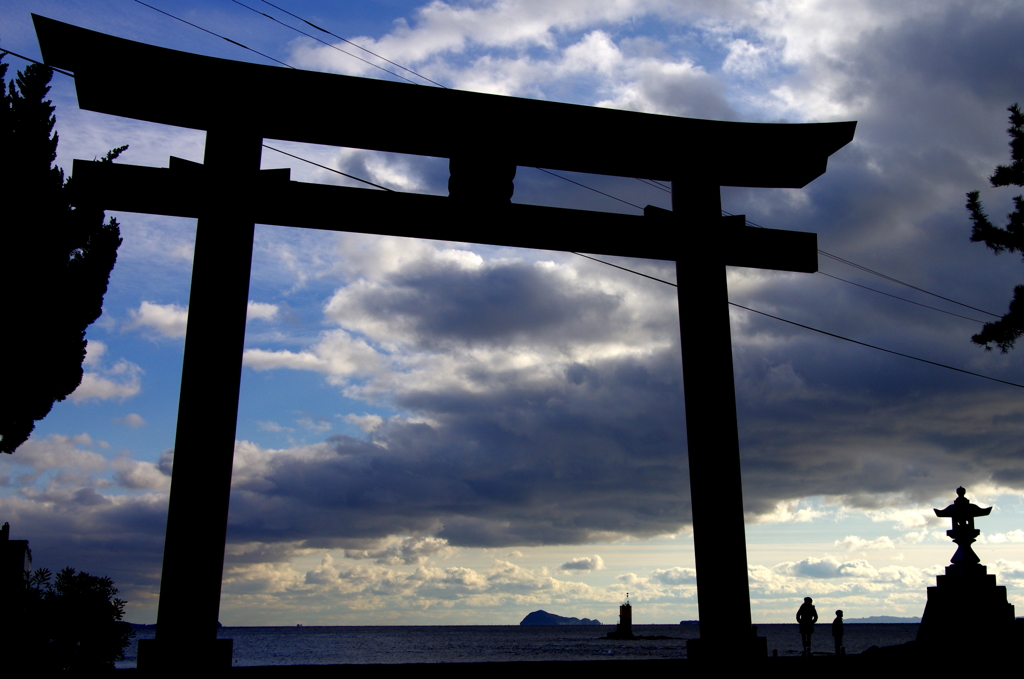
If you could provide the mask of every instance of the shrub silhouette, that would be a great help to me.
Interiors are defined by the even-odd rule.
[[[26,645],[19,649],[25,655],[26,665],[45,671],[95,671],[114,669],[114,661],[124,657],[124,650],[134,635],[130,625],[122,620],[125,602],[115,597],[118,591],[110,577],[96,577],[69,567],[60,571],[51,584],[51,573],[46,569],[38,569],[30,576],[27,589]]]

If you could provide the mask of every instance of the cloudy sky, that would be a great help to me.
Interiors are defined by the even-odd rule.
[[[221,618],[225,624],[513,624],[535,609],[614,622],[617,602],[629,591],[638,623],[696,619],[678,316],[674,288],[569,254],[257,226]],[[327,2],[280,0],[276,4],[449,88],[682,116],[757,122],[859,121],[855,141],[832,157],[827,173],[802,190],[723,189],[723,207],[764,226],[817,232],[822,250],[953,300],[1001,315],[1024,272],[1020,259],[970,243],[964,193],[976,189],[997,222],[1012,206],[1013,189],[989,189],[987,176],[1009,157],[1006,107],[1024,99],[1024,4],[1006,1],[805,1],[513,0]],[[921,614],[926,590],[954,550],[930,508],[948,504],[961,483],[976,503],[995,506],[976,551],[1024,606],[1024,390],[875,351],[733,308],[732,319],[754,621],[790,622],[803,595],[851,617]],[[116,579],[134,622],[154,622],[195,228],[195,221],[118,213],[124,239],[101,317],[90,329],[85,380],[14,455],[0,459],[0,520],[31,542],[37,568],[72,566]],[[953,317],[826,276],[729,269],[731,301],[834,333],[1005,380],[1024,384],[1024,346],[1006,355],[970,344],[986,315],[821,257],[821,272],[970,318]],[[270,61],[130,0],[6,2],[0,10],[0,46],[39,59],[30,13],[165,47],[244,61]],[[299,68],[397,80],[376,65],[428,83],[255,0],[244,3],[366,59],[371,66],[230,1],[151,0],[152,5]],[[128,143],[122,162],[166,167],[170,155],[202,161],[201,133],[78,111],[71,78],[57,74],[52,82],[62,167]],[[267,141],[278,148],[400,191],[446,194],[446,160]],[[637,209],[529,168],[519,168],[513,201],[637,214]],[[634,179],[565,174],[635,205],[669,206],[669,194]],[[291,167],[293,180],[358,185],[338,175],[264,149],[264,168]],[[672,281],[674,263],[608,258],[617,264]],[[345,110],[310,110],[311,114],[345,120]]]

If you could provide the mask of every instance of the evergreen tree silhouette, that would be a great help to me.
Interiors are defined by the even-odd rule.
[[[4,191],[0,227],[0,268],[3,278],[3,331],[0,335],[0,379],[4,383],[5,405],[0,411],[0,452],[10,454],[27,439],[37,422],[49,413],[55,401],[62,401],[81,384],[86,345],[85,329],[102,314],[102,302],[121,241],[118,224],[113,218],[105,224],[102,210],[74,205],[74,184],[54,163],[58,141],[52,103],[47,98],[52,69],[32,63],[7,86],[4,79],[8,64],[0,63],[0,186]],[[103,161],[112,161],[128,146],[109,151]]]
[[[997,254],[1006,251],[1024,253],[1024,195],[1014,197],[1015,210],[1007,215],[1008,220],[1005,228],[995,226],[984,212],[979,197],[979,190],[967,193],[967,205],[973,225],[971,242],[983,242]],[[1017,285],[1007,312],[1000,320],[985,324],[981,332],[972,336],[972,341],[990,350],[990,344],[995,343],[1004,354],[1014,346],[1017,339],[1024,335],[1024,285]],[[1009,107],[1011,127],[1007,130],[1011,137],[1011,166],[999,165],[989,180],[993,187],[1013,186],[1024,187],[1024,114],[1017,103]]]

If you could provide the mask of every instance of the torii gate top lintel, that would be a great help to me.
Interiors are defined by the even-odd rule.
[[[193,129],[211,130],[219,126],[245,124],[253,133],[265,138],[447,158],[467,154],[499,157],[515,165],[660,180],[677,179],[682,165],[693,166],[704,181],[722,186],[800,188],[825,172],[828,156],[852,140],[856,123],[772,124],[701,120],[429,87],[248,63],[198,55],[129,41],[33,14],[45,63],[74,72],[80,108]]]

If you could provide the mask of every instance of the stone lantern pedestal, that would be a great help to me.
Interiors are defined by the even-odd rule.
[[[981,508],[969,502],[965,496],[965,488],[957,488],[958,497],[953,504],[942,510],[934,510],[937,516],[952,518],[953,528],[946,533],[959,546],[944,574],[936,577],[937,585],[928,588],[926,605],[917,639],[918,643],[939,649],[993,647],[1009,642],[1014,634],[1015,607],[1007,602],[1006,586],[997,586],[995,575],[989,574],[971,547],[981,532],[974,528],[974,518],[989,515],[991,508]]]

